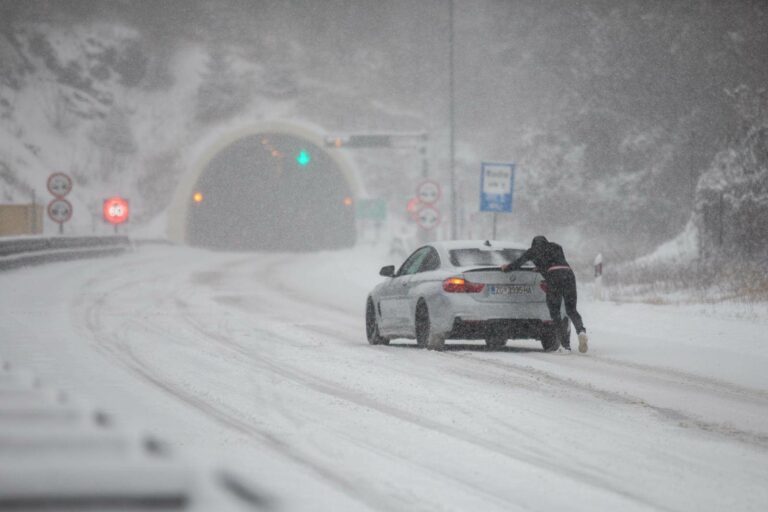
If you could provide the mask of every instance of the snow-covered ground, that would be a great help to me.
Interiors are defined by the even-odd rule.
[[[768,497],[768,317],[737,306],[658,306],[593,302],[583,293],[580,307],[591,336],[589,354],[543,354],[537,341],[515,341],[503,350],[486,351],[479,342],[456,342],[440,353],[417,349],[410,340],[374,347],[364,342],[363,307],[367,291],[379,280],[378,268],[391,261],[374,249],[308,254],[215,253],[181,247],[144,247],[133,253],[115,258],[54,264],[0,274],[0,355],[110,410],[120,421],[143,428],[172,443],[178,455],[203,472],[225,470],[273,500],[280,510],[766,510]]]

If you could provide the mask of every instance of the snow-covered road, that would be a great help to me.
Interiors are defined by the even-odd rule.
[[[379,279],[378,268],[387,262],[373,249],[299,255],[214,253],[177,247],[147,247],[117,258],[55,264],[0,274],[0,355],[109,409],[123,422],[134,422],[171,442],[192,465],[226,469],[288,510],[765,510],[768,505],[768,322],[765,312],[738,306],[684,307],[616,304],[581,300],[580,307],[592,338],[589,354],[545,355],[536,341],[512,342],[503,350],[486,351],[480,342],[453,343],[442,353],[418,349],[408,340],[374,348],[365,342],[363,311],[366,294]]]

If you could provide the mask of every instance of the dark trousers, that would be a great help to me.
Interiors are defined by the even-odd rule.
[[[559,269],[548,272],[545,279],[548,287],[546,295],[547,305],[549,309],[551,318],[555,323],[561,321],[561,304],[564,299],[565,302],[566,313],[578,333],[585,330],[583,325],[581,316],[576,309],[577,299],[576,283],[574,273],[569,269]]]

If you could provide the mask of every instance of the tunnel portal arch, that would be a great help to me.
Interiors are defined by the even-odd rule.
[[[329,249],[352,246],[355,242],[354,203],[364,194],[357,174],[347,159],[337,152],[324,150],[324,137],[317,131],[291,123],[274,122],[254,125],[230,132],[214,141],[182,177],[175,193],[169,213],[168,235],[172,241],[216,249],[281,251]],[[297,158],[304,150],[304,160]]]

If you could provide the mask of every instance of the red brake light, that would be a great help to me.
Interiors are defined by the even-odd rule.
[[[481,283],[473,283],[460,277],[453,277],[443,280],[443,290],[450,293],[478,293],[482,291],[485,285]]]

